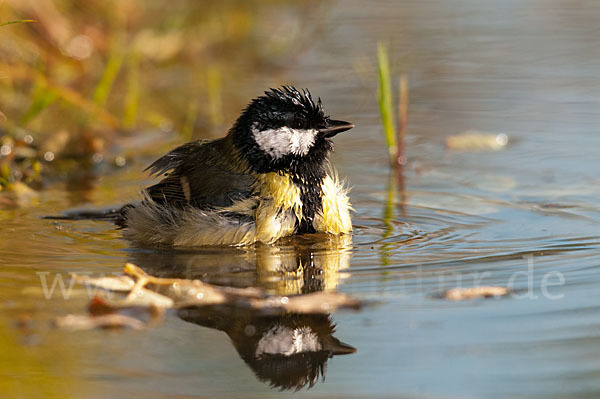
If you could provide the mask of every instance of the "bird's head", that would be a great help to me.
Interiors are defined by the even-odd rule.
[[[332,148],[330,139],[337,134],[350,129],[355,125],[344,121],[334,120],[324,114],[320,97],[316,102],[306,88],[301,92],[294,87],[285,86],[280,89],[272,89],[254,100],[248,105],[233,127],[230,133],[234,145],[238,148],[254,171],[259,173],[302,170],[306,166],[320,167],[324,164]]]

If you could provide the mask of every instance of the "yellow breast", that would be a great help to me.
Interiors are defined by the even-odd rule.
[[[303,217],[300,190],[293,182],[289,176],[275,173],[268,173],[258,177],[257,190],[263,199],[256,212],[256,217],[258,240],[265,242],[271,242],[281,237],[292,234],[296,224],[291,216],[293,215],[300,222]],[[336,173],[332,172],[333,177],[327,174],[322,183],[322,209],[315,216],[313,224],[316,231],[334,234],[341,234],[350,233],[352,229],[350,214],[351,206],[347,195],[347,191],[338,180]]]
[[[273,242],[282,237],[288,236],[293,234],[296,227],[296,220],[302,220],[302,204],[299,188],[294,184],[289,176],[275,173],[268,173],[260,175],[257,179],[257,191],[262,199],[256,211],[255,218],[256,222],[257,240],[262,242],[269,243]]]
[[[316,230],[321,232],[325,232],[333,234],[346,234],[352,232],[352,225],[350,215],[351,206],[347,192],[342,183],[338,181],[336,174],[334,172],[332,177],[327,175],[324,180],[322,186],[323,197],[322,200],[322,212],[317,214],[313,223]]]
[[[292,210],[299,220],[302,218],[302,202],[299,188],[294,184],[288,175],[282,175],[275,173],[268,173],[262,174],[257,178],[257,190],[262,198],[271,198],[273,201],[272,205],[282,211]]]

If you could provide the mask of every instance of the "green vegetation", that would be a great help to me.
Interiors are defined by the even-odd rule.
[[[396,129],[395,122],[395,115],[393,105],[392,92],[390,80],[389,60],[387,47],[383,43],[379,43],[377,52],[378,64],[378,72],[379,84],[378,95],[379,107],[387,145],[389,153],[390,162],[394,163],[397,156]]]
[[[408,89],[407,78],[403,75],[400,79],[399,91],[398,120],[398,130],[396,127],[396,115],[392,91],[392,81],[390,75],[390,71],[388,51],[386,45],[380,42],[378,45],[377,57],[378,61],[378,79],[379,83],[378,92],[378,97],[379,107],[391,165],[394,167],[405,163],[404,151],[406,126],[408,103]]]
[[[393,169],[389,179],[387,191],[387,199],[383,214],[383,218],[386,226],[383,235],[384,242],[379,249],[382,265],[387,266],[392,265],[391,252],[395,244],[387,241],[392,238],[396,231],[394,223],[395,215],[394,211],[397,207],[401,212],[402,216],[406,217],[406,208],[407,196],[405,186],[403,168],[406,161],[405,154],[405,139],[408,108],[408,80],[406,75],[402,75],[399,80],[398,102],[397,113],[394,104],[392,80],[390,70],[390,65],[387,46],[380,42],[377,49],[378,71],[378,100],[381,118],[387,145],[390,165]],[[384,279],[387,273],[383,271],[382,274]]]
[[[264,75],[278,84],[277,72],[296,55],[295,49],[311,40],[313,15],[319,12],[318,2],[297,0],[254,2],[231,0],[216,2],[190,0],[104,1],[76,2],[68,0],[41,0],[37,1],[10,1],[0,6],[0,22],[0,43],[0,147],[0,190],[8,182],[22,181],[44,183],[46,175],[56,175],[56,164],[67,158],[105,160],[117,156],[108,152],[120,147],[121,138],[150,130],[173,131],[188,139],[222,134],[224,127],[244,104],[256,77]],[[291,29],[286,14],[302,25],[303,29]],[[34,161],[38,162],[40,174],[31,172]],[[61,167],[61,177],[71,172]],[[73,162],[78,172],[82,162]]]
[[[36,22],[33,20],[13,20],[15,21],[11,21],[0,23],[0,27],[8,25],[15,24],[23,23]]]

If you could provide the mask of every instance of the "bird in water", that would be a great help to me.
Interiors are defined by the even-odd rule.
[[[218,139],[193,141],[176,148],[154,162],[147,168],[153,176],[162,176],[162,180],[144,190],[141,202],[128,204],[104,217],[116,219],[127,238],[142,244],[175,246],[248,245],[258,242],[272,243],[283,237],[299,234],[322,232],[337,235],[350,233],[352,229],[350,214],[351,207],[346,189],[329,163],[333,136],[355,127],[351,123],[332,119],[324,113],[321,100],[314,101],[309,91],[283,85],[282,89],[271,89],[253,100],[243,111],[226,136]]]

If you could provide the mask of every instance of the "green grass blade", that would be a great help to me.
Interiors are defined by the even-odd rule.
[[[15,21],[11,21],[0,23],[0,27],[13,24],[25,23],[38,22],[34,20],[13,20]]]
[[[114,45],[103,73],[95,89],[93,96],[93,101],[98,105],[102,107],[106,104],[107,99],[110,93],[115,80],[121,68],[123,61],[123,52],[119,45]]]
[[[377,55],[378,61],[378,74],[379,82],[378,99],[380,112],[390,159],[390,163],[395,163],[397,156],[396,131],[395,122],[395,111],[393,105],[392,91],[391,84],[388,53],[387,48],[383,43],[379,43]]]
[[[19,122],[21,125],[25,125],[37,116],[55,101],[58,97],[58,93],[41,82],[37,82],[32,91],[32,102],[30,106],[21,117]]]
[[[191,141],[193,137],[194,133],[194,129],[198,116],[199,108],[199,104],[197,100],[192,100],[189,105],[185,118],[184,124],[181,131],[183,136],[187,141]]]
[[[223,122],[222,104],[221,93],[222,89],[221,76],[221,72],[218,66],[214,65],[210,65],[207,71],[207,77],[208,95],[210,115],[211,124],[214,126],[220,126]]]
[[[126,87],[124,110],[123,119],[122,123],[124,128],[129,129],[133,128],[136,125],[140,95],[139,71],[140,55],[134,50],[130,55],[128,61],[128,71]]]

